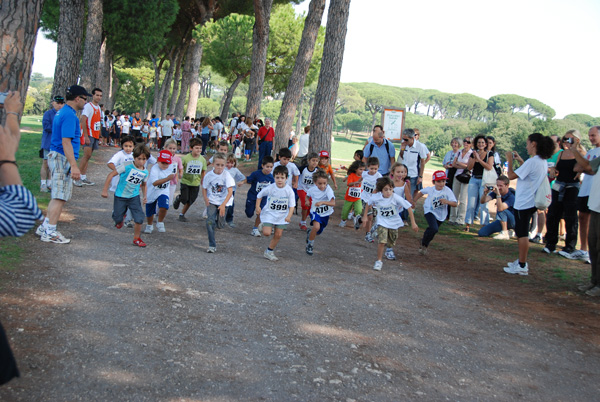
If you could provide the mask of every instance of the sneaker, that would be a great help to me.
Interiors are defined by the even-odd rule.
[[[419,254],[425,256],[427,254],[428,248],[422,245],[421,245],[419,249]]]
[[[153,225],[146,225],[146,227],[144,231],[144,233],[149,234],[151,234],[152,233],[154,228]]]
[[[128,220],[125,224],[126,227],[129,228],[133,228],[134,226],[134,222],[132,220]]]
[[[556,250],[552,250],[548,247],[547,246],[543,248],[542,251],[543,252],[547,254],[550,254],[558,252]]]
[[[278,261],[279,259],[275,256],[274,251],[265,250],[264,254],[263,255],[265,258],[271,261]]]
[[[593,284],[589,283],[587,284],[583,284],[578,286],[578,289],[583,292],[585,292],[594,288],[596,286]]]
[[[173,202],[173,207],[176,211],[179,208],[180,204],[180,195],[176,196],[176,197]]]
[[[310,234],[312,229],[307,229],[306,234],[307,232],[306,237],[306,242],[308,245]]]
[[[559,240],[564,240],[562,241],[566,240],[566,236],[564,233],[563,235],[559,235]]]
[[[203,218],[201,219],[207,219],[207,208],[205,208],[203,212],[201,217]]]
[[[178,220],[182,222],[186,222],[188,221],[186,217],[185,216],[180,214],[178,218]]]
[[[348,219],[352,220],[354,217],[354,212],[350,212],[348,215]]]
[[[370,232],[372,239],[376,239],[378,238],[377,229],[378,225],[376,224],[374,224],[371,229]]]
[[[585,264],[591,264],[591,261],[589,255],[588,256],[588,257],[584,259],[583,260]]]
[[[540,234],[538,232],[533,238],[529,239],[529,242],[533,243],[540,244],[542,243],[542,239]]]
[[[389,260],[395,260],[396,258],[396,257],[394,253],[392,248],[387,248],[385,252],[385,257]]]
[[[360,216],[356,216],[354,219],[354,226],[355,230],[359,230],[362,224],[362,217]]]
[[[347,221],[344,220],[340,221],[340,222],[338,226],[341,227],[346,227],[346,222]]]
[[[230,228],[234,228],[236,227],[235,223],[231,222],[227,222],[227,224]]]
[[[259,232],[262,233],[263,227],[263,223],[261,222],[258,226],[258,228],[257,226]]]
[[[581,254],[581,250],[577,250],[571,251],[563,249],[564,250],[559,251],[558,254],[565,258],[572,260],[575,260],[580,258]]]
[[[517,267],[519,266],[519,262],[517,258],[515,261],[509,262],[507,263],[507,267],[510,268],[517,266]]]
[[[600,296],[600,286],[596,286],[591,289],[585,292],[585,294],[589,296],[596,297]]]
[[[253,229],[252,230],[251,235],[255,237],[261,237],[261,234],[259,230],[255,228]]]
[[[306,231],[309,228],[307,228],[306,224],[304,224],[300,223],[299,226],[300,230]]]
[[[157,222],[156,226],[158,231],[158,232],[162,233],[166,232],[166,231],[165,227],[164,222]]]
[[[526,267],[522,268],[518,264],[516,265],[511,265],[507,267],[503,268],[506,273],[513,274],[524,275],[524,276],[528,275],[528,266],[527,262],[525,266]]]
[[[73,185],[77,187],[82,187],[83,185],[81,180],[73,180]]]
[[[376,261],[373,267],[374,270],[379,271],[382,269],[382,265],[383,265],[382,261]]]
[[[307,254],[312,256],[313,254],[313,245],[309,243],[306,246],[306,252]]]
[[[64,237],[60,232],[56,231],[55,231],[50,234],[47,234],[47,232],[44,232],[41,237],[41,241],[45,242],[49,242],[59,244],[66,244],[70,243],[71,240]]]
[[[216,253],[217,249],[216,247],[208,247],[207,252],[208,253]]]
[[[510,238],[516,238],[516,235],[514,230],[512,229],[511,229],[508,231],[509,233]]]
[[[49,189],[47,185],[46,184],[42,184],[40,188],[40,192],[44,192],[45,193],[49,192]]]
[[[510,238],[508,231],[502,231],[497,235],[493,237],[493,239],[500,240],[509,240]]]
[[[370,232],[367,232],[365,236],[365,241],[370,242],[368,243],[373,243],[374,241]]]
[[[86,179],[81,180],[82,185],[91,186],[95,185],[95,183],[90,181],[86,178]]]
[[[40,237],[45,233],[45,227],[44,229],[43,225],[39,225],[37,229],[36,230],[35,234]]]
[[[138,238],[133,241],[133,243],[134,245],[140,247],[145,247],[148,245],[140,238]]]
[[[120,222],[115,224],[115,226],[117,229],[121,229],[124,225],[124,222],[122,221]]]

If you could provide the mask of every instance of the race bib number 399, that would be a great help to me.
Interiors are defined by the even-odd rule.
[[[269,209],[275,211],[286,211],[288,208],[288,199],[286,198],[275,198],[277,199],[273,199],[269,200]]]

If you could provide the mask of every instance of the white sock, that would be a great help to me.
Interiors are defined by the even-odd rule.
[[[42,227],[42,228],[46,229],[47,228],[49,224],[49,220],[47,216],[43,221],[41,225]]]
[[[85,180],[86,179],[86,175],[85,174],[81,174],[81,180]]]
[[[306,225],[306,221],[302,221],[300,222],[302,225]]]
[[[46,229],[46,234],[50,235],[51,234],[55,231],[56,231],[57,225],[53,225],[47,224]]]
[[[44,186],[46,184],[46,180],[41,180],[41,186]]]

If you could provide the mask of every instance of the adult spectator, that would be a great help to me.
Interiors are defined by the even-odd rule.
[[[395,162],[395,148],[392,142],[384,138],[385,134],[381,125],[376,125],[373,129],[371,142],[366,145],[363,152],[363,162],[366,163],[369,157],[377,157],[379,161],[379,167],[378,171],[383,175],[388,175],[391,167]]]
[[[502,175],[497,178],[496,185],[491,188],[487,185],[480,200],[481,204],[486,204],[493,200],[495,204],[497,213],[495,221],[482,227],[478,232],[478,236],[483,237],[487,237],[495,233],[500,232],[500,234],[495,236],[494,239],[505,240],[510,240],[508,229],[514,229],[515,225],[514,208],[515,196],[509,186],[510,182],[507,176]]]
[[[210,133],[213,127],[211,120],[209,117],[205,117],[202,119],[201,128],[202,150],[202,155],[205,155],[206,151],[207,146],[208,147],[210,139]]]
[[[64,96],[54,96],[51,102],[51,108],[44,113],[42,121],[43,131],[41,145],[41,149],[43,160],[40,173],[41,183],[40,192],[48,192],[48,186],[50,183],[50,174],[47,161],[50,150],[50,146],[52,129],[52,125],[57,112],[64,106]]]
[[[452,189],[453,184],[453,180],[457,169],[453,166],[453,162],[456,157],[460,152],[460,139],[457,137],[453,137],[450,144],[452,149],[447,152],[443,159],[443,165],[446,170],[446,174],[447,178],[446,185]]]
[[[590,219],[588,237],[590,264],[591,262],[591,283],[579,286],[579,289],[590,296],[596,297],[600,296],[600,198],[600,174],[597,173],[600,166],[600,157],[588,160],[584,155],[584,151],[580,146],[579,139],[575,138],[575,143],[574,156],[584,171],[588,171],[593,174],[588,201],[588,206],[590,210]],[[600,129],[600,126],[595,126],[590,129],[597,135]]]
[[[466,216],[465,220],[466,226],[465,231],[469,232],[470,225],[474,223],[478,204],[483,192],[484,187],[483,176],[485,170],[492,170],[494,167],[494,161],[493,152],[487,150],[487,143],[485,135],[477,135],[474,140],[474,144],[475,149],[468,164],[467,169],[472,171],[472,175],[468,187],[468,198]],[[489,213],[487,209],[487,204],[483,204],[480,208],[481,217],[480,221],[483,226],[489,224]]]
[[[234,138],[237,134],[237,130],[238,118],[237,113],[232,113],[232,118],[229,124],[230,136],[230,143],[234,144],[233,143]]]
[[[258,169],[262,169],[262,159],[266,156],[271,156],[272,151],[273,147],[273,141],[275,133],[273,127],[271,127],[271,121],[268,117],[265,120],[265,125],[259,128],[257,138],[256,150],[259,154],[258,161]]]
[[[137,139],[141,136],[141,130],[143,123],[139,112],[136,112],[135,115],[132,115],[132,122],[131,120],[132,127],[131,132],[133,136]]]
[[[408,169],[408,177],[410,178],[411,188],[414,197],[417,191],[421,190],[425,163],[429,154],[427,147],[422,143],[415,140],[415,133],[413,129],[404,129],[402,136],[403,140],[400,155]]]
[[[420,142],[420,131],[418,128],[414,128],[415,136],[415,142],[421,143]],[[426,164],[429,162],[432,155],[432,152],[428,152],[427,158],[425,159],[424,164]]]
[[[189,142],[192,137],[191,125],[189,116],[185,116],[181,126],[182,133],[181,146],[181,152],[183,153],[187,153],[190,151],[189,146]]]
[[[307,156],[309,147],[310,131],[310,126],[308,125],[304,128],[304,132],[300,137],[298,142],[299,148],[297,158],[301,160]]]
[[[452,164],[456,171],[452,186],[453,192],[458,202],[458,207],[451,209],[449,224],[454,225],[463,225],[465,221],[468,195],[468,182],[464,183],[459,181],[457,177],[462,174],[467,167],[472,153],[472,137],[468,136],[463,139],[463,149],[456,155]]]
[[[162,149],[164,144],[172,137],[174,124],[172,118],[173,115],[169,114],[167,114],[165,120],[162,120],[160,124],[161,124],[161,130],[162,128],[161,135],[162,133],[161,141],[159,145],[159,149]]]
[[[84,152],[79,164],[79,169],[81,172],[81,179],[74,182],[75,186],[81,187],[84,185],[91,186],[96,184],[87,179],[86,175],[89,161],[93,151],[98,149],[100,138],[101,130],[102,110],[99,104],[102,98],[102,90],[95,87],[92,91],[92,101],[87,103],[84,107],[80,120],[80,124],[83,129],[82,133]]]
[[[70,239],[64,237],[56,228],[65,203],[71,198],[72,192],[73,180],[80,180],[81,174],[76,161],[79,156],[81,128],[76,113],[84,108],[89,94],[84,87],[74,85],[66,89],[66,104],[57,114],[54,120],[52,132],[51,147],[48,159],[52,179],[51,184],[51,200],[47,209],[47,216],[36,232],[41,237],[41,241],[62,244],[70,243]]]
[[[224,129],[224,126],[220,117],[218,116],[212,120],[213,127],[211,131],[211,141],[214,145],[215,149],[216,149],[218,141],[220,140],[221,134]]]

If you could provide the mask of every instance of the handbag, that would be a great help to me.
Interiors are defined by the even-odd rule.
[[[548,179],[545,176],[535,194],[534,205],[539,210],[544,210],[550,206],[552,200],[552,196],[550,184]]]
[[[482,177],[482,184],[484,185],[488,184],[491,185],[495,185],[497,180],[498,176],[495,170],[493,169],[489,169],[491,170],[484,169],[484,171]]]
[[[462,173],[454,177],[461,183],[465,184],[469,183],[471,176],[471,171],[466,169],[464,169]]]

